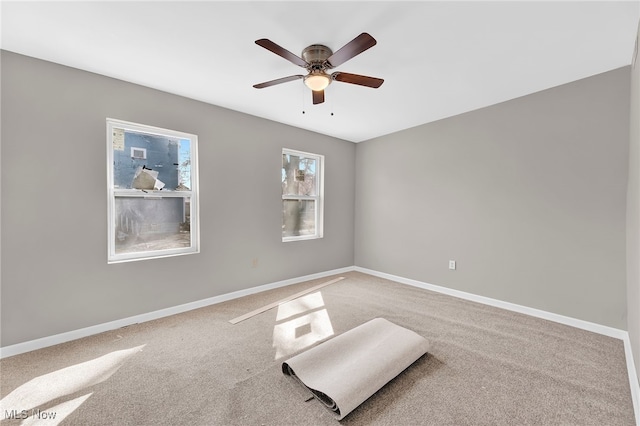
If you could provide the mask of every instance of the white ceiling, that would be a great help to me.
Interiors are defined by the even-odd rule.
[[[639,1],[499,2],[470,1],[354,2],[267,1],[133,2],[1,2],[2,49],[117,78],[313,131],[357,142],[500,102],[631,64],[640,11]],[[335,51],[362,32],[369,32],[379,44],[333,70],[384,78],[385,82],[378,90],[334,81],[327,89],[325,104],[311,105],[311,93],[300,80],[262,89],[253,89],[252,84],[295,74],[305,74],[305,70],[253,43],[265,37],[297,55],[309,44],[325,44]]]

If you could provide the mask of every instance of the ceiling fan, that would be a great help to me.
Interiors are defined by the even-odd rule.
[[[254,41],[258,45],[288,60],[294,64],[304,68],[308,71],[308,75],[294,75],[273,80],[254,85],[253,87],[259,89],[295,80],[302,79],[307,87],[311,89],[313,94],[313,104],[319,104],[324,102],[324,89],[333,81],[354,84],[374,88],[380,87],[384,81],[383,79],[338,71],[328,74],[327,70],[333,69],[377,44],[376,40],[367,33],[362,33],[335,52],[325,45],[315,44],[309,46],[304,49],[300,57],[285,49],[268,39],[264,38]]]

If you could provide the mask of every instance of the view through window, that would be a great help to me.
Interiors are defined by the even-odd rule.
[[[107,119],[109,210],[109,233],[108,262],[115,262],[193,253],[199,252],[197,206],[197,136],[180,132],[116,120]]]
[[[282,184],[283,216],[282,235],[283,241],[292,241],[304,239],[322,238],[323,228],[323,177],[324,157],[320,155],[307,153],[285,149],[283,149],[282,162]]]

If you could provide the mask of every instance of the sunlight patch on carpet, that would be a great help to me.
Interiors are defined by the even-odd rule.
[[[105,381],[110,377],[134,354],[141,351],[145,344],[130,349],[115,351],[89,361],[77,364],[46,374],[37,377],[16,388],[0,401],[0,413],[4,414],[3,419],[15,418],[33,421],[47,416],[49,426],[59,415],[64,418],[81,405],[91,394],[61,404],[61,413],[55,412],[50,407],[46,410],[37,409],[46,403],[65,396],[70,395]]]
[[[276,321],[285,321],[275,324],[273,332],[273,346],[276,350],[275,359],[284,357],[304,349],[333,335],[334,332],[328,312],[325,307],[321,292],[317,292],[279,305],[277,314]]]
[[[55,426],[61,423],[65,418],[82,405],[94,392],[90,393],[48,408],[45,410],[35,410],[30,417],[24,420],[21,424],[21,426]]]

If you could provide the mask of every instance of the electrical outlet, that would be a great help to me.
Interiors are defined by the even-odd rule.
[[[456,270],[456,261],[454,260],[449,260],[449,269],[452,270]]]
[[[252,261],[252,268],[258,268],[259,264],[259,259],[257,258],[253,258]]]

